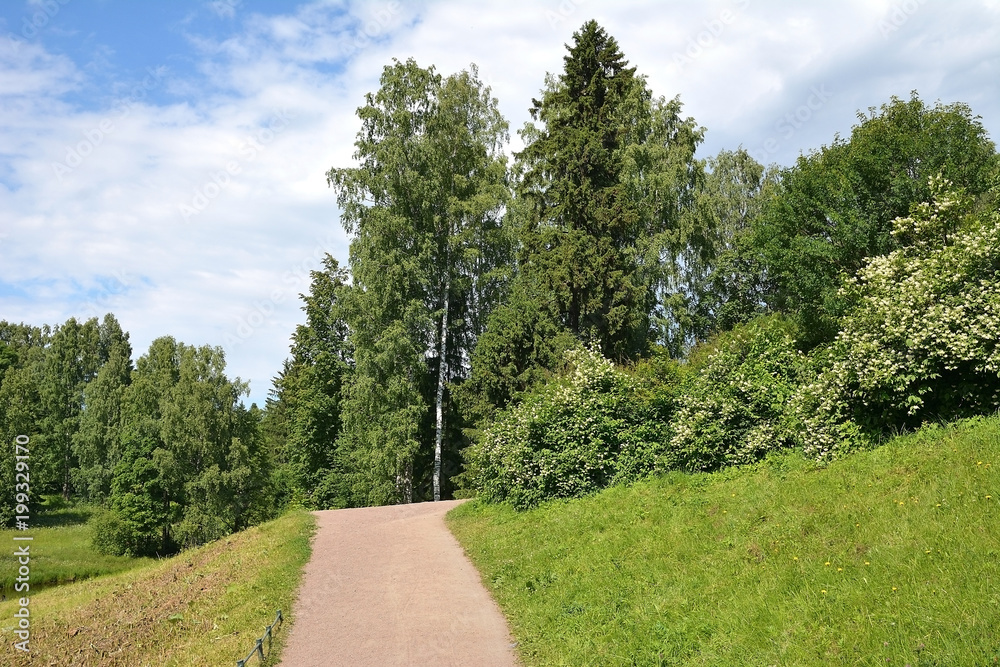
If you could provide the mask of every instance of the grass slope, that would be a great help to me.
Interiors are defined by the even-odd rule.
[[[16,600],[0,603],[0,664],[7,665],[113,666],[154,665],[232,665],[246,656],[280,607],[287,621],[276,633],[273,651],[279,651],[289,628],[290,612],[303,567],[308,558],[315,519],[308,513],[298,512],[171,558],[144,565],[123,573],[53,588],[30,595],[30,659],[12,647]]]
[[[819,469],[796,454],[777,457],[755,467],[712,474],[675,474],[573,501],[552,503],[521,514],[504,506],[464,505],[449,514],[450,525],[506,614],[526,665],[962,665],[1000,664],[1000,420],[993,418],[926,430]]]
[[[96,553],[91,547],[92,528],[87,523],[94,510],[86,505],[67,505],[60,496],[51,496],[46,498],[37,517],[31,523],[32,529],[24,533],[14,530],[0,530],[0,544],[12,545],[14,535],[32,535],[31,587],[36,593],[48,585],[63,584],[108,574],[120,572],[152,562],[148,559],[107,556]],[[3,567],[0,571],[0,593],[6,597],[19,596],[14,589],[17,567]]]

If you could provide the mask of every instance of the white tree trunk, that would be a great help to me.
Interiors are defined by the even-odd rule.
[[[439,368],[436,398],[436,435],[433,480],[434,501],[441,501],[441,480],[442,458],[443,428],[444,424],[443,405],[444,391],[448,369],[447,356],[447,343],[449,302],[450,280],[446,278],[443,289],[443,312],[441,322],[439,350]]]

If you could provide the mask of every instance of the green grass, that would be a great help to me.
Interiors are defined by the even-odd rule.
[[[465,504],[449,514],[449,523],[508,618],[525,665],[956,665],[1000,664],[1000,420],[993,418],[920,432],[819,469],[795,453],[776,457],[756,467],[713,474],[674,474],[578,500],[552,503],[522,514],[504,506]]]
[[[294,619],[291,606],[310,552],[310,540],[316,525],[311,514],[299,511],[168,559],[148,562],[129,571],[30,593],[31,660],[12,648],[16,600],[0,602],[0,665],[150,665],[176,667],[191,665],[233,665],[248,654],[280,608],[287,621],[277,629],[268,665],[277,657]]]
[[[148,563],[150,559],[98,555],[90,546],[92,531],[87,522],[95,509],[86,505],[66,505],[59,496],[48,496],[42,504],[40,511],[31,523],[31,529],[27,531],[0,530],[0,544],[12,545],[14,535],[31,535],[31,588],[36,592],[48,586],[78,581],[102,575],[120,572]],[[0,593],[7,597],[15,595],[14,589],[17,567],[3,567],[0,571]]]

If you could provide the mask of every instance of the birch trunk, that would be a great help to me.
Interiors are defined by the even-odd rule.
[[[434,501],[441,501],[441,480],[442,458],[443,428],[444,417],[443,412],[443,403],[444,389],[448,370],[447,355],[447,343],[449,303],[450,280],[446,278],[443,289],[443,311],[440,331],[439,354],[439,368],[436,398],[436,434],[433,479],[433,485]]]

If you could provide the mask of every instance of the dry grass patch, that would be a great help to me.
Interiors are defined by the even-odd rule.
[[[47,590],[31,596],[31,652],[29,657],[14,649],[13,616],[18,607],[13,599],[0,604],[0,634],[4,643],[1,664],[118,667],[146,665],[226,665],[246,656],[280,607],[287,621],[276,633],[272,655],[277,655],[289,628],[291,604],[310,551],[309,542],[316,525],[312,515],[300,511],[172,558],[121,574]]]

